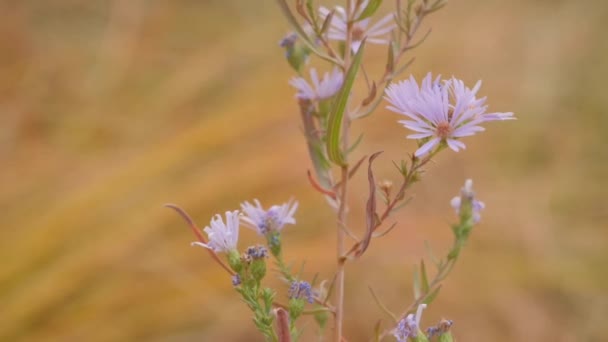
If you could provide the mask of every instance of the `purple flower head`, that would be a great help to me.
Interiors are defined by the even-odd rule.
[[[408,337],[416,337],[419,329],[422,311],[426,308],[427,304],[420,304],[417,309],[416,315],[410,314],[400,321],[397,326],[393,331],[393,335],[394,335],[398,342],[407,342]]]
[[[207,243],[193,242],[192,245],[198,245],[212,250],[217,253],[222,252],[228,252],[236,250],[237,246],[239,231],[239,211],[225,212],[226,220],[226,224],[219,214],[212,218],[210,225],[205,227],[204,231],[208,236],[209,240]]]
[[[475,195],[472,188],[472,179],[467,179],[464,186],[461,190],[461,196],[457,196],[452,199],[450,203],[458,215],[461,215],[463,201],[467,201],[471,203],[471,207],[472,213],[473,223],[478,223],[480,220],[480,213],[485,207],[484,203],[475,199]]]
[[[441,335],[449,332],[449,331],[453,324],[453,320],[442,319],[439,323],[438,325],[429,327],[426,331],[427,333],[427,337],[430,339],[437,335]]]
[[[293,216],[298,206],[298,202],[291,200],[281,205],[274,205],[267,210],[265,210],[257,199],[254,200],[255,206],[248,202],[241,203],[242,210],[245,215],[243,218],[244,223],[251,228],[255,229],[259,234],[264,236],[270,232],[281,231],[286,224],[295,224],[296,222]]]
[[[311,286],[308,282],[304,281],[293,281],[290,286],[289,290],[288,295],[290,299],[306,299],[309,304],[314,302],[313,292]]]
[[[295,32],[290,32],[284,37],[279,41],[279,46],[288,49],[293,49],[297,40],[298,36]]]
[[[393,30],[396,26],[393,19],[395,14],[391,13],[381,19],[375,24],[370,26],[370,22],[371,18],[367,18],[353,23],[352,32],[351,43],[350,47],[353,53],[357,52],[363,40],[366,39],[367,43],[381,44],[385,45],[389,43],[387,36],[389,32]],[[346,41],[347,25],[348,17],[344,8],[340,6],[335,6],[335,14],[331,21],[328,33],[328,38],[333,40],[342,41]],[[350,13],[350,17],[358,18],[368,4],[369,0],[366,0],[357,8],[356,13]],[[321,19],[324,20],[331,11],[325,7],[320,7],[319,11]],[[354,10],[356,6],[356,0],[348,0],[352,2],[351,7]]]
[[[267,258],[268,256],[268,250],[263,246],[259,245],[257,246],[251,246],[247,248],[245,254],[247,259],[251,260],[255,260]]]
[[[237,286],[241,284],[241,279],[239,275],[238,274],[234,274],[236,275],[232,276],[232,285],[236,287]]]
[[[339,91],[343,82],[343,73],[338,68],[334,68],[330,73],[324,73],[323,77],[320,81],[316,69],[311,68],[310,73],[312,84],[310,84],[302,77],[293,77],[289,83],[297,89],[296,97],[301,100],[317,101],[326,99],[331,97]]]
[[[426,154],[443,142],[447,143],[448,147],[457,152],[467,146],[458,139],[486,130],[480,124],[487,121],[505,120],[514,119],[513,113],[486,113],[485,97],[479,99],[475,97],[481,85],[481,81],[477,82],[473,89],[466,87],[462,81],[455,78],[441,81],[439,76],[433,80],[429,72],[419,87],[412,75],[408,80],[395,83],[388,87],[385,98],[390,104],[387,109],[403,115],[408,119],[398,121],[405,127],[417,133],[406,136],[410,139],[424,139],[425,143],[414,153],[418,157]]]

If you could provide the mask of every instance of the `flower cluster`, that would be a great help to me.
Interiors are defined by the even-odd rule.
[[[296,222],[293,216],[298,207],[298,203],[294,201],[290,201],[281,205],[274,205],[267,210],[263,209],[258,199],[254,200],[255,206],[247,202],[241,204],[242,210],[245,215],[242,219],[247,226],[253,228],[261,235],[265,235],[269,232],[279,232],[288,224],[295,224]],[[193,242],[192,245],[201,246],[212,250],[217,253],[225,253],[237,250],[237,245],[239,233],[240,217],[239,211],[234,211],[230,212],[226,212],[226,224],[220,215],[216,215],[211,221],[209,226],[205,227],[204,231],[208,236],[209,241],[205,243],[201,242]],[[265,247],[261,246],[247,248],[247,255],[254,259],[267,256],[267,251]]]
[[[290,286],[288,295],[290,299],[305,299],[307,302],[312,303],[314,302],[313,291],[311,286],[309,282],[303,281],[293,281]]]
[[[337,268],[332,284],[326,288],[327,279],[319,283],[303,281],[283,258],[282,231],[287,225],[295,225],[298,202],[294,200],[264,208],[258,199],[241,203],[240,210],[226,212],[225,217],[215,215],[204,229],[207,239],[196,232],[199,241],[192,244],[207,248],[215,261],[229,273],[235,290],[253,313],[253,322],[268,340],[295,340],[299,336],[296,320],[304,313],[314,315],[322,339],[327,320],[334,318],[335,341],[344,341],[343,326],[344,317],[350,313],[344,311],[345,286],[345,264],[362,257],[370,244],[391,231],[386,221],[392,219],[393,212],[407,203],[411,185],[423,178],[425,165],[439,152],[447,148],[457,152],[467,147],[461,139],[484,131],[483,123],[516,119],[511,112],[488,112],[485,97],[478,97],[481,81],[470,87],[455,77],[444,79],[429,72],[419,83],[413,76],[401,81],[394,81],[410,64],[401,58],[427,38],[414,37],[423,19],[443,6],[448,0],[396,0],[395,11],[374,19],[382,1],[372,0],[346,0],[346,7],[314,7],[311,1],[295,1],[294,7],[285,0],[278,0],[279,5],[295,29],[278,43],[284,50],[287,61],[298,74],[288,81],[295,89],[303,131],[312,165],[308,176],[312,187],[320,193],[335,210],[338,236],[336,248]],[[375,333],[378,341],[391,334],[400,342],[423,342],[431,339],[450,342],[452,321],[444,320],[423,332],[421,325],[422,312],[434,299],[457,260],[485,206],[474,194],[471,180],[467,180],[459,195],[451,200],[451,205],[459,216],[459,221],[451,227],[454,239],[451,249],[434,263],[436,269],[428,270],[423,259],[413,279],[415,313],[410,309],[399,315],[389,312],[391,316],[400,318],[396,325]],[[413,132],[406,137],[415,140],[418,146],[414,153],[396,164],[402,184],[393,188],[393,180],[377,181],[372,164],[380,152],[365,158],[356,163],[350,157],[360,141],[350,142],[352,122],[370,115],[384,101],[388,102],[387,109],[403,116],[398,122]],[[365,207],[365,235],[360,239],[350,229],[348,187],[358,179],[354,174],[366,168],[369,193]],[[366,71],[363,44],[389,45],[384,72],[375,76],[372,68]],[[277,271],[288,287],[288,303],[276,298],[277,291],[264,286],[268,259],[272,258]],[[255,245],[239,251],[237,247],[241,222],[266,240],[264,245]],[[314,55],[331,64],[321,69],[310,68],[307,74],[304,68]],[[364,84],[368,86],[361,102],[355,103],[357,96],[352,96]],[[316,301],[314,309],[306,311],[305,306]],[[356,239],[349,247],[347,235]],[[388,310],[374,294],[381,309]],[[280,311],[287,319],[276,319]],[[182,211],[182,215],[194,226],[191,219]],[[385,205],[376,205],[380,198]]]
[[[257,246],[251,246],[246,249],[243,259],[247,261],[252,261],[260,259],[263,259],[268,257],[268,251],[265,246],[259,245]]]
[[[430,339],[436,336],[448,333],[453,324],[453,320],[442,319],[436,326],[432,326],[428,328],[427,327],[426,333],[427,331],[427,337]]]

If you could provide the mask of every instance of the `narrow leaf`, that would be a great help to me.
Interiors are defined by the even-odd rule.
[[[424,260],[421,260],[420,267],[421,280],[421,284],[422,288],[421,287],[422,292],[426,294],[429,290],[429,284],[426,269],[425,265]]]
[[[362,20],[371,16],[375,13],[380,6],[382,2],[382,0],[370,0],[367,5],[357,20],[358,21]]]
[[[417,269],[414,269],[413,278],[413,283],[414,299],[417,300],[421,297],[422,293],[421,292],[421,288],[419,274]]]
[[[438,295],[441,288],[441,285],[437,287],[425,298],[426,299],[422,302],[425,304],[431,304],[437,296]]]
[[[314,5],[312,0],[307,0],[306,3],[306,8],[310,17],[312,21],[316,23],[316,17],[315,12]]]
[[[363,138],[363,134],[360,134],[359,136],[354,143],[350,146],[346,152],[347,156],[349,154],[359,145]]]
[[[378,320],[376,324],[375,325],[374,332],[375,340],[376,342],[380,342],[381,338],[381,320]]]
[[[397,316],[393,313],[381,302],[379,298],[371,287],[368,287],[369,290],[372,295],[372,296],[376,303],[380,308],[385,313],[389,316],[390,316],[393,321],[396,322],[398,321]]]
[[[425,248],[429,257],[438,268],[440,264],[440,261],[433,252],[429,242],[427,241],[425,241]]]
[[[322,25],[320,32],[320,34],[324,34],[329,28],[335,12],[335,10],[331,10],[329,14],[326,17]]]
[[[372,168],[372,164],[375,158],[377,158],[382,152],[382,150],[371,155],[369,159],[368,172],[369,192],[369,196],[366,207],[366,232],[362,240],[358,249],[355,254],[356,257],[360,257],[367,249],[372,238],[373,233],[376,226],[376,200],[375,196],[376,190],[376,186]]]
[[[345,77],[343,85],[334,102],[330,113],[327,132],[327,148],[329,159],[338,165],[345,166],[346,162],[343,154],[340,148],[340,137],[342,129],[344,115],[349,96],[361,62],[364,49],[365,41],[363,41],[358,51],[355,55],[351,65]]]
[[[362,106],[366,106],[370,104],[374,99],[375,98],[377,93],[377,89],[375,81],[372,84],[371,88],[368,95],[362,102]]]

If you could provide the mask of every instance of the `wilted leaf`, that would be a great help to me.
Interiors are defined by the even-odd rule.
[[[365,251],[368,247],[372,237],[374,229],[376,226],[376,215],[377,217],[376,208],[376,200],[375,196],[376,190],[376,185],[373,173],[372,166],[373,160],[382,153],[382,150],[371,155],[369,159],[368,173],[369,191],[369,196],[366,207],[366,232],[359,246],[359,248],[356,252],[355,256],[360,257]]]

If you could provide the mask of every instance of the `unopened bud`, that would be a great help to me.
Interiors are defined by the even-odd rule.
[[[381,180],[378,185],[380,189],[384,192],[387,197],[389,197],[392,189],[393,188],[393,184],[392,181],[388,180]]]

